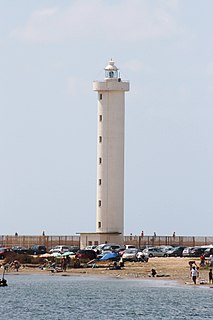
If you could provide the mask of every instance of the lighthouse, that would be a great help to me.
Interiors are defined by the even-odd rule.
[[[105,77],[103,81],[93,81],[93,90],[97,92],[98,96],[97,117],[97,177],[96,210],[96,233],[117,233],[123,235],[124,227],[124,147],[125,125],[125,92],[129,90],[129,82],[121,80],[118,69],[115,65],[114,61],[110,60],[105,68]]]
[[[92,233],[81,233],[81,246],[84,247],[87,245],[96,245],[102,243],[112,242],[117,243],[123,243],[124,221],[124,147],[125,125],[125,92],[129,90],[129,81],[121,81],[119,70],[116,66],[113,60],[110,60],[104,70],[105,74],[103,81],[93,81],[93,90],[97,92],[97,164],[96,209],[96,232]]]

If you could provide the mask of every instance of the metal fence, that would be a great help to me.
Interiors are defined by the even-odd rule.
[[[208,245],[213,244],[213,237],[199,236],[124,236],[124,244],[131,244],[137,247],[151,246],[170,245],[177,246],[181,245],[182,246],[195,246]],[[0,238],[0,247],[6,246],[4,247],[22,246],[28,248],[35,244],[40,245],[45,245],[48,249],[56,245],[80,246],[80,236],[20,236],[2,235]]]
[[[3,235],[1,236],[0,237],[0,246],[9,247],[17,246],[21,246],[29,248],[33,245],[45,245],[48,249],[54,246],[59,245],[76,246],[80,246],[80,237],[78,236],[17,236]]]
[[[159,246],[163,245],[184,246],[192,247],[213,244],[213,237],[176,236],[132,236],[124,236],[124,244],[130,244],[134,245],[139,248],[146,246]],[[2,235],[0,238],[0,247],[7,247],[20,246],[28,248],[35,244],[40,245],[45,245],[48,249],[57,245],[80,246],[80,236],[18,236]]]
[[[208,245],[213,244],[213,237],[199,236],[142,236],[124,236],[124,243],[127,244],[133,244],[137,247],[152,246],[169,245],[176,246],[193,246],[191,247],[197,246]]]

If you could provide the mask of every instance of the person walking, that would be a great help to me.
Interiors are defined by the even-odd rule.
[[[196,283],[196,281],[198,273],[197,269],[194,265],[191,270],[192,279],[194,283],[195,285]]]

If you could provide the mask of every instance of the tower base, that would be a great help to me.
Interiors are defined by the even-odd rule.
[[[122,245],[123,243],[123,236],[122,234],[117,232],[105,233],[99,233],[93,232],[95,233],[80,233],[80,248],[84,248],[88,246],[95,245],[97,245],[107,243],[114,243]]]

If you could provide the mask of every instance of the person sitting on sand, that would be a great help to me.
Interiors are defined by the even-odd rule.
[[[151,269],[151,273],[152,277],[155,277],[157,273],[155,269]]]
[[[120,270],[121,268],[122,267],[118,266],[116,261],[114,261],[113,266],[110,266],[109,269],[112,270]]]
[[[10,265],[11,267],[10,263],[7,263],[3,265],[3,269],[6,271],[9,271]]]
[[[12,265],[17,272],[18,272],[21,265],[19,261],[18,260],[14,260],[12,263]]]

